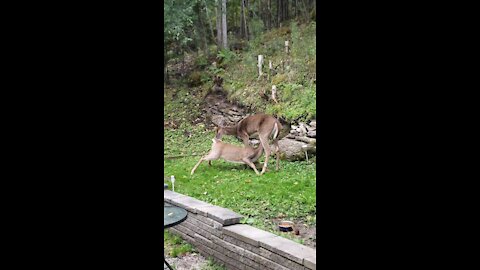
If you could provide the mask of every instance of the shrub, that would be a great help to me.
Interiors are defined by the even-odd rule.
[[[203,69],[208,65],[208,61],[206,56],[205,55],[202,55],[198,56],[195,60],[195,66],[198,68]]]
[[[189,75],[188,80],[188,85],[193,87],[198,86],[202,84],[202,73],[198,71],[194,71]]]

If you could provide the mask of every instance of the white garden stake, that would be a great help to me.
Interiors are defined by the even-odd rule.
[[[174,191],[174,186],[175,178],[172,174],[171,176],[172,188],[173,193]]]
[[[308,145],[303,145],[302,148],[304,150],[306,158],[307,163],[308,161],[308,156],[307,151]]]

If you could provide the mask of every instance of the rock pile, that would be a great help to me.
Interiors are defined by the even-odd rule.
[[[313,120],[308,124],[301,122],[296,125],[292,124],[290,128],[290,133],[284,138],[279,141],[279,146],[282,158],[293,161],[294,160],[305,160],[308,156],[312,156],[316,154],[316,120]]]

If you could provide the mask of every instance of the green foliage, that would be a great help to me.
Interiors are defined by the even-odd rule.
[[[167,48],[176,47],[183,48],[187,46],[192,40],[191,36],[191,31],[193,31],[193,25],[194,17],[193,6],[194,2],[186,0],[165,0],[164,3],[164,46]]]
[[[204,55],[199,55],[195,60],[195,66],[200,69],[204,69],[208,64],[208,60],[206,56]]]
[[[277,87],[282,94],[280,98],[283,102],[278,104],[268,105],[266,111],[268,113],[274,114],[289,120],[306,120],[314,118],[316,115],[316,90],[313,88],[304,87],[298,84],[291,84],[287,83],[278,85]]]
[[[298,72],[305,75],[299,78],[302,84],[309,84],[314,75],[316,67],[316,39],[308,39],[309,36],[315,36],[316,32],[316,23],[312,22],[304,27],[303,31],[298,31],[300,30],[298,25],[296,22],[292,22],[291,26],[292,28],[292,47],[291,54],[295,60],[293,64],[293,68]]]
[[[249,45],[249,51],[245,52],[239,56],[239,60],[226,67],[223,73],[225,77],[224,87],[230,99],[247,106],[256,111],[262,111],[283,117],[288,121],[297,120],[308,120],[316,117],[316,86],[313,82],[316,72],[316,59],[315,34],[316,26],[314,22],[306,25],[300,25],[294,22],[287,26],[273,30],[251,41]],[[271,61],[276,69],[277,74],[268,81],[264,79],[257,80],[258,75],[257,57],[260,53],[265,56],[265,61],[263,72],[268,73],[268,62]],[[277,97],[279,104],[258,97],[263,92],[270,96],[272,84],[277,86],[278,93]],[[286,39],[291,41],[291,52],[289,57],[285,56],[284,45]],[[283,71],[281,61],[285,62]]]
[[[236,58],[236,54],[232,51],[228,49],[223,49],[219,51],[217,55],[217,58],[220,59],[220,64],[221,62],[222,66],[225,66],[233,62]]]
[[[189,76],[188,82],[189,86],[198,86],[203,83],[202,78],[202,73],[199,71],[193,71]]]

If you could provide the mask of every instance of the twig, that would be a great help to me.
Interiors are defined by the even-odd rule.
[[[179,158],[184,157],[197,156],[201,156],[201,154],[192,154],[190,155],[184,155],[168,156],[164,156],[164,158],[169,159]]]

